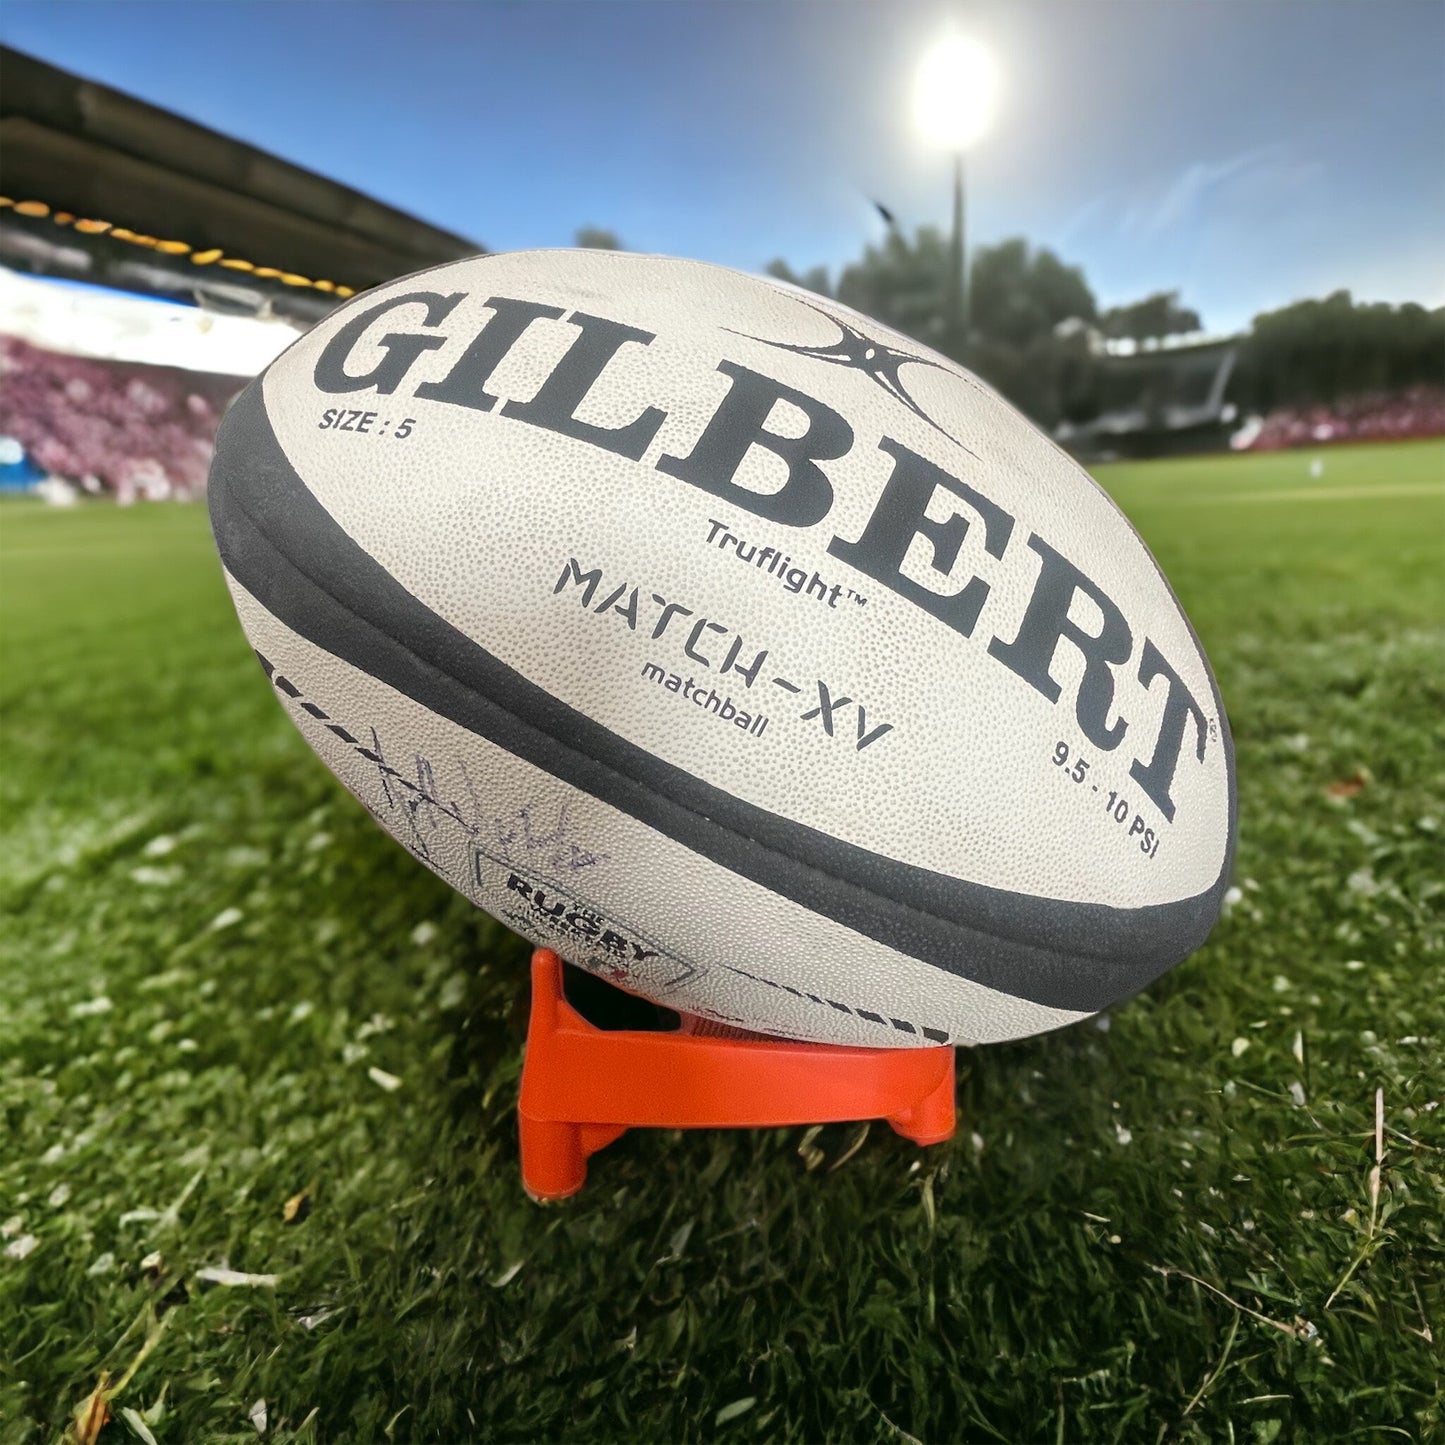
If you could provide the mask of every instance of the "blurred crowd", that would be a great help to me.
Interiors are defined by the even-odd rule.
[[[1342,400],[1333,404],[1280,409],[1270,413],[1252,432],[1242,448],[1250,450],[1272,450],[1334,442],[1401,439],[1445,434],[1445,388],[1417,384],[1397,394],[1367,394]]]
[[[203,494],[218,422],[229,400],[245,385],[245,379],[144,364],[91,359],[48,351],[10,336],[0,336],[0,436],[13,439],[38,470],[75,483],[87,491],[112,493],[120,502],[190,497]]]

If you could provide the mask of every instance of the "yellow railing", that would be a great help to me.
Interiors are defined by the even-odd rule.
[[[49,218],[56,226],[71,227],[85,234],[108,235],[114,239],[173,256],[187,256],[195,266],[217,265],[224,269],[245,273],[260,279],[274,279],[288,286],[310,288],[344,298],[355,295],[355,289],[323,279],[317,280],[269,266],[258,266],[248,260],[229,256],[219,247],[196,252],[186,241],[160,239],[103,221],[79,217],[67,211],[53,209],[45,202],[33,200],[18,201],[0,195],[0,208],[13,208],[17,214],[40,219]]]

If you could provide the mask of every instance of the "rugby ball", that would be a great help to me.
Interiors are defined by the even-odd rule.
[[[1065,1025],[1133,993],[1198,947],[1215,921],[1230,868],[1235,816],[1232,747],[1218,691],[1197,638],[1145,544],[1093,479],[993,392],[953,362],[833,301],[758,277],[684,260],[596,250],[483,255],[403,278],[350,300],[290,347],[239,397],[222,423],[208,490],[215,537],[241,623],[281,704],[330,769],[419,860],[515,931],[637,994],[718,1023],[802,1040],[899,1047],[1008,1040]]]

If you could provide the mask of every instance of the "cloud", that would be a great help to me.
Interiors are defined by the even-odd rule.
[[[1159,195],[1136,201],[1126,209],[1120,228],[1123,235],[1144,240],[1152,239],[1194,216],[1209,196],[1230,183],[1248,182],[1254,184],[1265,182],[1277,190],[1316,178],[1324,168],[1318,163],[1291,163],[1284,145],[1276,143],[1250,149],[1222,161],[1195,162],[1185,167]]]

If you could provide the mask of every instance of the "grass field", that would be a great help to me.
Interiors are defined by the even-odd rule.
[[[802,1131],[630,1135],[597,1159],[583,1195],[543,1209],[520,1192],[514,1118],[526,950],[413,862],[332,781],[283,717],[234,623],[201,508],[0,507],[3,602],[3,951],[0,955],[0,1442],[57,1441],[99,1383],[115,1391],[104,1441],[257,1441],[251,1407],[265,1400],[265,1441],[651,1440],[1308,1441],[1445,1439],[1445,666],[1445,444],[1329,450],[1318,479],[1301,453],[1135,465],[1100,474],[1156,551],[1214,660],[1237,738],[1241,799],[1238,900],[1205,950],[1107,1020],[960,1059],[960,1137],[923,1152],[881,1128],[823,1130],[821,1166],[805,1168]],[[214,1284],[201,1271],[224,1267],[276,1281]],[[310,1213],[287,1223],[286,1202],[306,1191]]]

